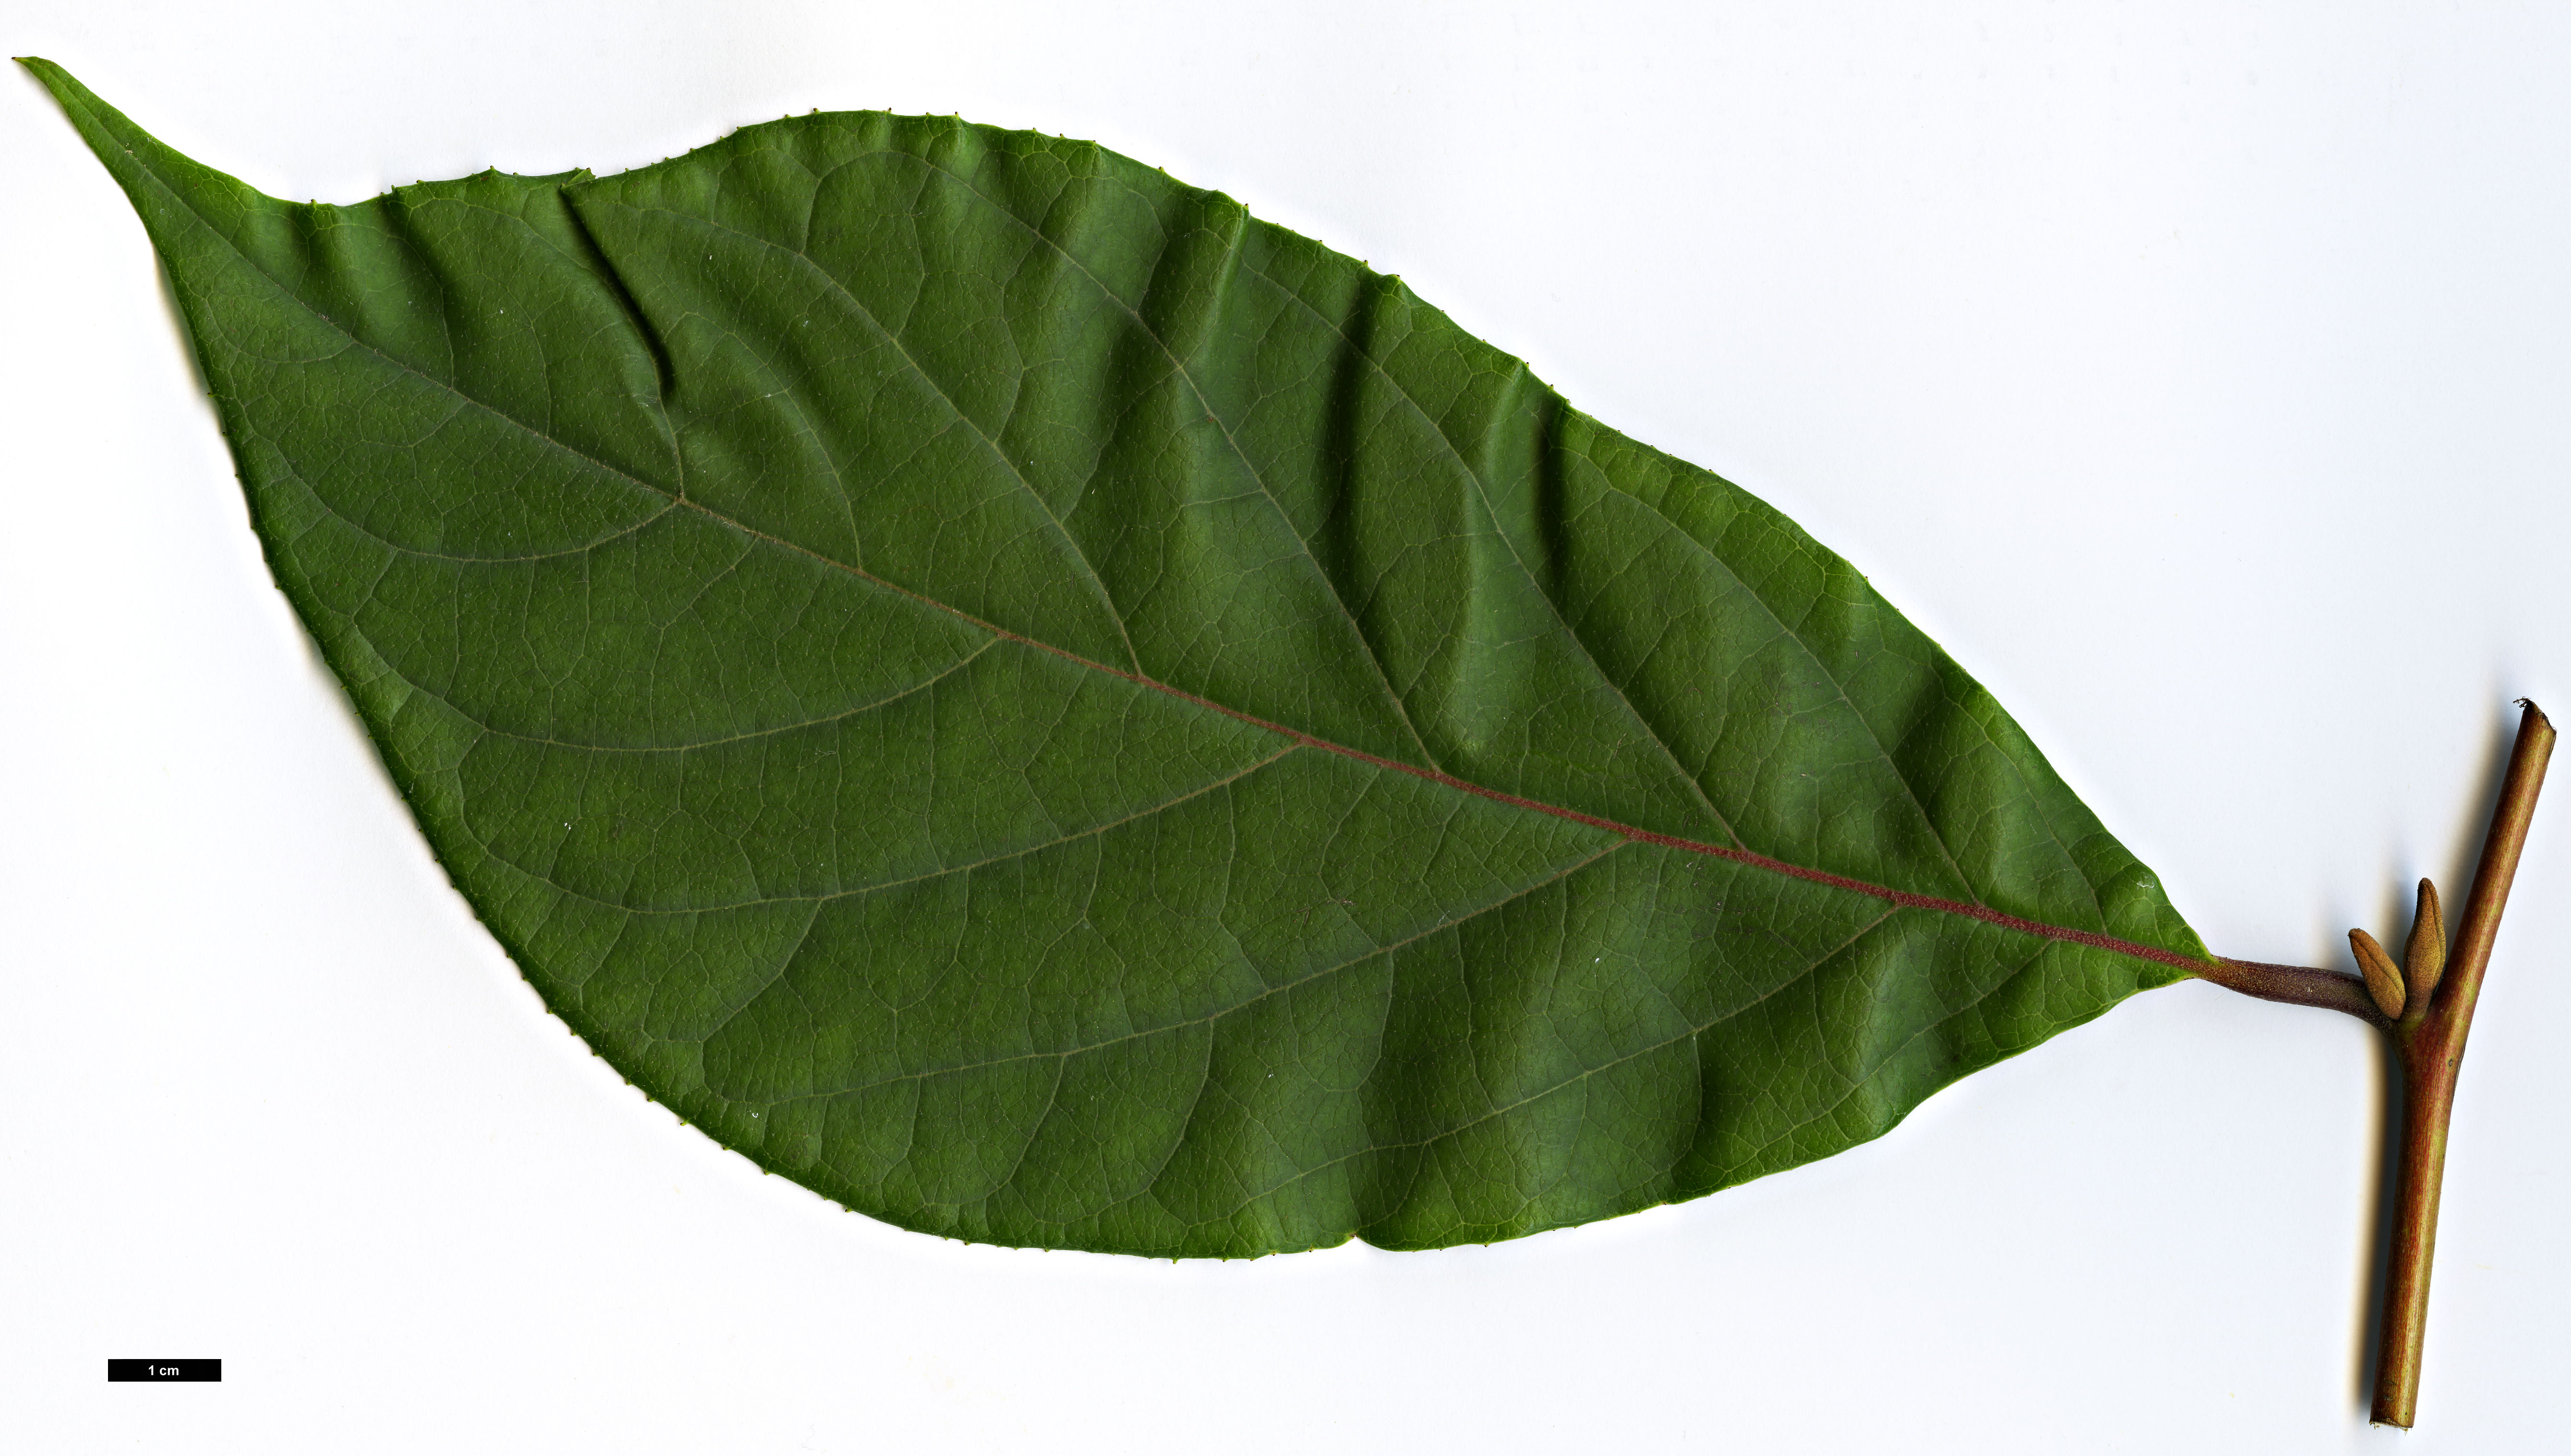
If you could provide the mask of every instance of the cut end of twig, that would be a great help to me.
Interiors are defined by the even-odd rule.
[[[2373,937],[2363,929],[2351,929],[2348,933],[2349,942],[2362,974],[2369,995],[2385,1017],[2395,1019],[2401,1016],[2406,998],[2403,975]]]

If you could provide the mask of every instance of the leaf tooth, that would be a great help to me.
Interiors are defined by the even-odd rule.
[[[2371,998],[2387,1018],[2399,1018],[2405,1003],[2404,983],[2401,973],[2375,939],[2363,929],[2351,929],[2348,933],[2349,943],[2361,970]]]
[[[2405,948],[2404,962],[2408,1004],[2424,1008],[2441,977],[2447,954],[2447,938],[2437,891],[2429,879],[2424,877],[2419,882],[2414,923]]]

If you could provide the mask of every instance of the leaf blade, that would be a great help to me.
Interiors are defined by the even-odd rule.
[[[943,122],[859,114],[774,124],[618,179],[466,179],[346,209],[294,209],[175,157],[51,68],[38,68],[143,213],[169,263],[273,566],[457,883],[556,1011],[637,1082],[765,1165],[878,1216],[959,1236],[1160,1253],[1248,1254],[1362,1237],[1401,1247],[1507,1236],[1704,1193],[1876,1136],[1937,1086],[2182,973],[2203,946],[1995,704],[1836,558],[1739,488],[1615,436],[1384,277],[1103,150]]]

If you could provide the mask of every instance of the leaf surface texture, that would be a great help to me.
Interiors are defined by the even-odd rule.
[[[2078,802],[1997,703],[1840,560],[1743,489],[1608,430],[1387,276],[1098,146],[935,119],[838,113],[752,127],[680,159],[609,178],[482,175],[344,207],[282,203],[168,150],[52,66],[32,63],[139,211],[167,267],[271,564],[452,878],[550,1006],[631,1080],[757,1163],[878,1218],[971,1240],[1168,1255],[1249,1255],[1363,1239],[1403,1248],[1492,1240],[1702,1195],[1875,1138],[1936,1089],[2207,958],[2150,873]]]

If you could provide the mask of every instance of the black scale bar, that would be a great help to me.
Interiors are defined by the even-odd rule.
[[[108,1378],[111,1382],[134,1381],[222,1381],[222,1363],[221,1359],[108,1359]]]

